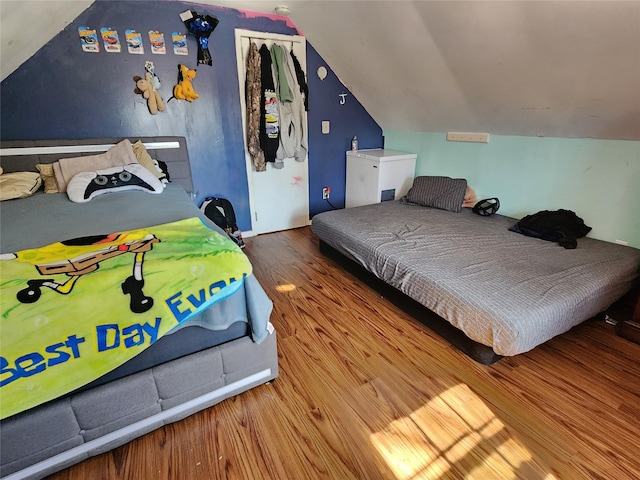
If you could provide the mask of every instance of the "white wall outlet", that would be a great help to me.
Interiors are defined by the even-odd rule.
[[[489,143],[490,133],[480,133],[458,132],[447,132],[447,140],[455,142],[468,142],[485,143]]]
[[[329,199],[330,197],[330,187],[324,187],[322,191],[322,198],[325,199]]]
[[[322,134],[329,134],[330,132],[330,122],[328,121],[322,121]]]

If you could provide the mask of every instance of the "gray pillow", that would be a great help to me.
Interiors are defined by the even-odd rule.
[[[411,203],[454,212],[460,212],[466,191],[467,185],[466,179],[454,179],[449,177],[439,176],[419,176],[415,178],[412,186],[408,192],[401,200],[406,203]]]

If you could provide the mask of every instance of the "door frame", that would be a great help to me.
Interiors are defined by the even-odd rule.
[[[243,40],[254,41],[268,41],[281,43],[287,45],[300,44],[304,53],[304,58],[298,58],[303,69],[306,73],[306,38],[303,36],[254,31],[236,28],[234,31],[236,51],[236,59],[238,74],[238,83],[240,98],[243,135],[243,143],[248,185],[250,216],[251,214],[252,229],[247,236],[269,233],[255,228],[258,223],[253,178],[255,171],[253,162],[247,148],[246,101],[245,89],[246,61],[248,51],[243,51]],[[306,168],[306,199],[306,224],[309,225],[309,203],[308,152],[305,160]],[[308,119],[305,114],[306,122],[305,135],[308,143]]]

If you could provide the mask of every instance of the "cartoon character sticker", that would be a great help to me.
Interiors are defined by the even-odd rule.
[[[100,51],[100,47],[98,41],[98,37],[95,29],[91,29],[90,27],[80,26],[78,30],[81,41],[82,50],[85,52],[93,52],[95,53]]]
[[[142,35],[134,30],[129,29],[125,31],[125,35],[128,51],[131,54],[144,54],[144,47],[142,41]]]
[[[176,55],[188,55],[188,50],[186,34],[183,34],[179,32],[172,32],[172,41],[174,53]]]
[[[164,38],[164,34],[160,32],[152,30],[148,32],[151,49],[152,54],[166,54],[166,48]]]
[[[121,53],[121,45],[117,31],[112,29],[109,27],[102,27],[100,31],[103,42],[104,48],[106,52]]]

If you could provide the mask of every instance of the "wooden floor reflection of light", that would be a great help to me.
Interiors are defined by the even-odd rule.
[[[555,476],[531,466],[532,454],[517,439],[510,435],[505,426],[477,396],[465,384],[458,384],[444,391],[407,416],[394,420],[386,428],[371,435],[370,440],[398,479],[426,479],[459,478],[464,471],[464,477],[481,479],[494,478],[506,479],[531,478],[552,480]]]
[[[285,293],[290,292],[296,289],[296,286],[292,284],[281,284],[275,287],[275,289],[280,293]]]

